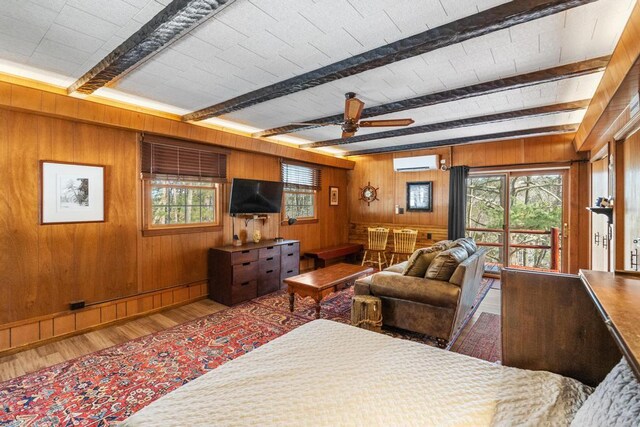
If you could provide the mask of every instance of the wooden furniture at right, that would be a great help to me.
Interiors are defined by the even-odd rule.
[[[323,298],[330,294],[339,290],[363,276],[373,273],[373,268],[343,263],[339,263],[326,268],[321,269],[288,278],[284,280],[288,288],[290,307],[290,311],[294,312],[295,293],[302,297],[311,297],[315,302],[316,318],[320,318],[320,303]]]
[[[322,268],[326,267],[327,262],[338,258],[345,257],[351,262],[355,261],[358,254],[362,252],[363,248],[363,244],[352,244],[349,243],[318,249],[304,253],[304,256],[314,260],[314,269]]]
[[[406,258],[407,261],[414,251],[418,233],[418,230],[404,229],[399,230],[393,230],[394,246],[391,256],[390,265],[393,265],[395,257],[397,256],[397,261],[400,262],[402,258]]]
[[[621,358],[621,353],[593,301],[579,277],[575,275],[536,272],[504,268],[502,272],[501,287],[502,359],[503,365],[526,369],[548,371],[571,377],[591,386],[597,385]]]
[[[386,249],[389,230],[388,228],[376,227],[374,228],[368,228],[368,241],[363,258],[362,265],[369,264],[378,265],[378,269],[381,270],[384,265],[389,266],[386,256]],[[377,261],[374,259],[377,254]],[[366,259],[369,254],[370,258]]]
[[[275,291],[284,287],[283,280],[299,273],[300,254],[299,249],[299,241],[293,240],[288,240],[277,242],[271,240],[258,243],[250,243],[237,247],[232,245],[209,249],[208,271],[209,283],[209,298],[228,306],[237,304]]]
[[[626,358],[636,375],[640,380],[640,275],[631,273],[615,272],[617,273],[585,270],[580,270],[579,274],[587,292],[593,302],[614,340]]]

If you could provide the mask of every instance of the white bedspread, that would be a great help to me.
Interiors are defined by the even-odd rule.
[[[225,364],[161,398],[124,421],[125,426],[245,426],[250,425],[309,426],[394,426],[418,425],[422,426],[497,425],[568,425],[575,413],[592,389],[572,379],[545,372],[534,372],[500,366],[458,354],[325,320],[315,320],[251,352]]]

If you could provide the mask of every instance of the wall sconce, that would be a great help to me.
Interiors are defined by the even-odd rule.
[[[443,171],[447,171],[449,169],[446,164],[446,160],[445,159],[441,159],[440,162],[440,169]]]

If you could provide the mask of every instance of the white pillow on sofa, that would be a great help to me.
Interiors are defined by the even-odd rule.
[[[640,384],[624,358],[623,358],[597,387],[577,412],[571,424],[572,427],[604,426],[640,426]]]

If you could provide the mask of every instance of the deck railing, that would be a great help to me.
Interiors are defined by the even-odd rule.
[[[509,248],[528,249],[550,250],[551,254],[550,265],[550,270],[558,271],[560,266],[560,229],[557,227],[553,227],[549,230],[531,230],[521,229],[509,230],[509,233],[516,234],[550,235],[550,245],[538,245],[522,243],[509,243]],[[507,230],[501,229],[475,228],[466,228],[467,232],[474,232],[497,233],[505,234]],[[493,247],[504,247],[507,243],[506,241],[502,243],[495,242],[476,242],[478,246]]]

